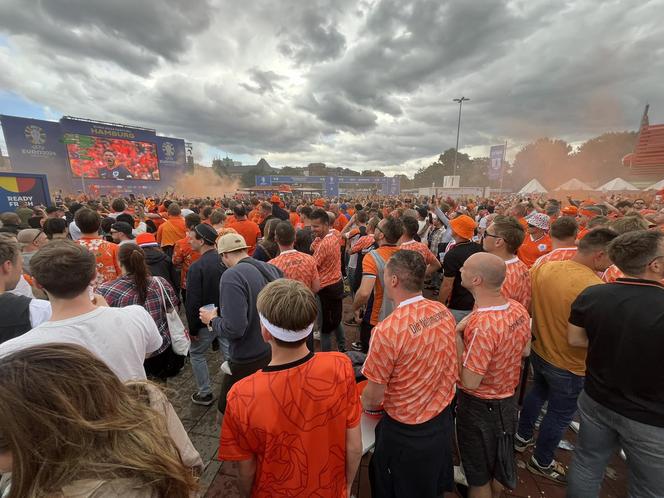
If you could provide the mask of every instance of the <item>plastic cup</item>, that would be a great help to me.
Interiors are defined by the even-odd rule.
[[[216,307],[216,305],[214,304],[209,304],[201,307],[200,306],[200,311],[214,311]]]

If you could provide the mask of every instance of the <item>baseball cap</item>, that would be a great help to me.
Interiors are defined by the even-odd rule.
[[[472,239],[476,225],[475,221],[470,217],[466,215],[459,215],[450,221],[451,229],[458,235],[466,239]]]
[[[143,247],[155,247],[159,245],[156,240],[154,234],[150,233],[142,233],[137,236],[135,241],[138,246]]]
[[[111,225],[111,230],[115,230],[114,231],[123,233],[128,236],[128,237],[133,238],[132,227],[126,222],[119,221],[121,222],[116,222]]]
[[[19,231],[17,235],[17,241],[21,244],[28,245],[34,242],[37,238],[43,231],[39,229],[33,228],[28,228]]]
[[[219,254],[223,254],[249,248],[244,239],[241,235],[234,233],[229,233],[224,235],[217,240],[217,251]]]
[[[204,223],[200,223],[194,227],[194,232],[209,245],[214,245],[217,239],[218,234],[214,227]]]

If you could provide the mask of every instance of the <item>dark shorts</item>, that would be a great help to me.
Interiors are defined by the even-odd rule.
[[[445,491],[451,491],[453,486],[452,439],[453,435],[451,409],[448,407],[438,415],[425,423],[413,425],[404,424],[384,415],[375,429],[376,440],[375,449],[369,465],[369,475],[373,497],[388,498],[437,498]]]
[[[508,398],[496,400],[486,400],[478,398],[459,390],[457,394],[457,401],[456,424],[458,448],[466,477],[470,486],[483,486],[495,478],[500,483],[510,488],[514,486],[513,480],[515,476],[506,475],[505,469],[513,468],[515,464],[513,442],[517,420],[517,409],[514,395]]]

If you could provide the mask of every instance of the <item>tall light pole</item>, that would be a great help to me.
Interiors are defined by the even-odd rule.
[[[461,116],[462,105],[464,101],[469,101],[470,99],[463,96],[460,98],[456,98],[452,100],[459,103],[459,108],[458,123],[456,143],[454,161],[453,176],[456,176],[457,162],[458,151],[459,141],[460,128]]]

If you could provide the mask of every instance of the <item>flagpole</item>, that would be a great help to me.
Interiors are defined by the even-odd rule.
[[[503,154],[501,161],[501,166],[500,187],[500,195],[502,195],[503,186],[504,168],[505,158],[507,146],[507,140],[506,140],[504,145]]]

